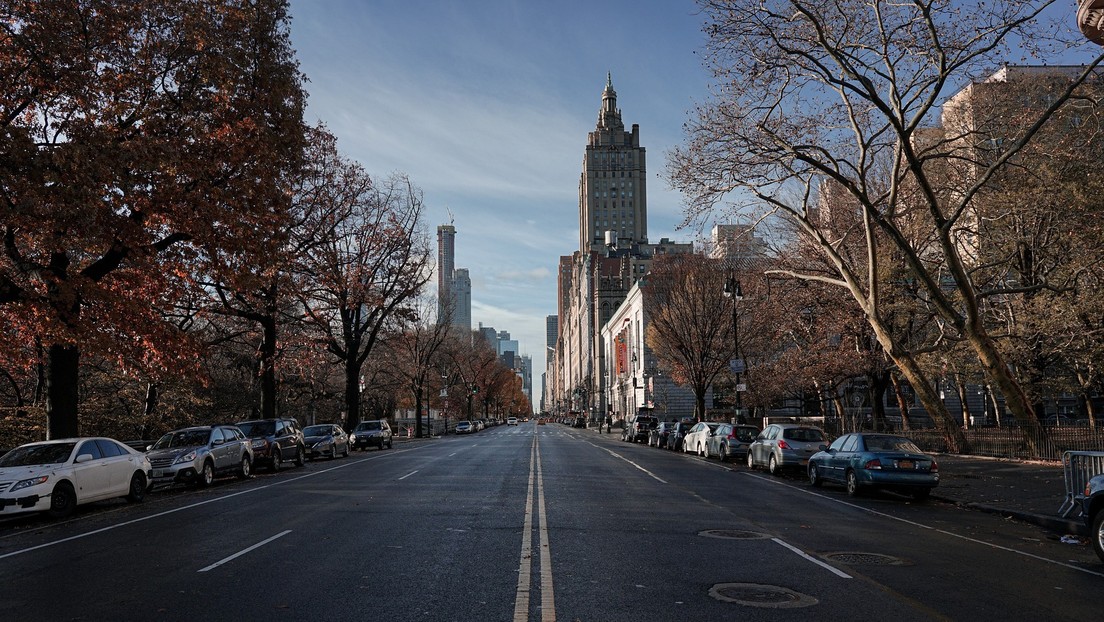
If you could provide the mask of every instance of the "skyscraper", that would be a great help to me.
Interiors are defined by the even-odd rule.
[[[471,282],[468,268],[454,268],[456,228],[451,224],[438,226],[438,317],[443,318],[447,312],[451,312],[451,323],[466,332],[471,330]]]

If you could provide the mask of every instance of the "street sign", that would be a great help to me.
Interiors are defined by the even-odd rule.
[[[730,359],[730,369],[732,373],[740,374],[745,372],[746,368],[745,363],[743,359]]]
[[[741,383],[736,385],[736,391],[739,392],[746,392],[747,390],[747,385],[743,383]]]

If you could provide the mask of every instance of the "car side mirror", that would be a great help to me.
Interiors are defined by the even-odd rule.
[[[94,459],[93,454],[82,454],[78,455],[74,462],[78,464],[90,461]]]
[[[225,440],[220,438],[213,441],[212,444],[216,446],[221,445],[225,443]]]
[[[154,445],[147,445],[145,449],[147,452],[152,450],[153,446]]]

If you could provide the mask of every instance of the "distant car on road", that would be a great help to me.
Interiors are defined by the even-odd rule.
[[[934,458],[924,453],[908,438],[880,433],[854,433],[839,437],[826,450],[818,452],[809,459],[807,471],[810,482],[813,486],[819,486],[826,481],[844,484],[849,495],[856,496],[866,489],[887,489],[909,494],[918,499],[926,499],[939,482],[938,465]]]
[[[648,445],[659,448],[666,448],[670,434],[679,425],[675,422],[661,422],[654,428],[649,433]]]
[[[352,433],[353,448],[365,450],[369,447],[375,447],[381,449],[393,447],[393,434],[388,422],[382,419],[363,421],[357,424]]]
[[[128,501],[137,502],[143,501],[149,487],[150,464],[145,455],[113,439],[94,437],[83,437],[25,444],[7,452],[0,459],[0,516],[20,513],[45,511],[55,518],[67,517],[80,505],[100,500],[126,496]]]
[[[455,430],[455,434],[469,434],[475,432],[475,427],[471,421],[464,420],[457,423]]]
[[[151,466],[151,478],[153,485],[191,484],[205,487],[211,485],[217,475],[234,474],[244,478],[251,477],[254,456],[250,441],[241,430],[233,426],[196,426],[168,432],[150,446],[146,454]]]
[[[507,420],[507,426],[516,426],[518,425],[518,421],[517,417],[508,417]]]
[[[804,471],[811,456],[818,451],[826,441],[823,431],[818,427],[799,424],[771,424],[766,427],[750,445],[747,454],[747,466],[752,469],[758,466],[766,466],[771,474],[779,474],[782,469],[800,469]]]
[[[1104,474],[1092,477],[1086,485],[1082,502],[1082,514],[1090,530],[1090,537],[1094,549],[1099,558],[1104,562]]]
[[[678,422],[668,435],[666,445],[666,449],[678,451],[682,450],[684,437],[693,425],[687,422]]]
[[[706,449],[707,457],[717,456],[723,462],[733,459],[742,461],[746,459],[746,455],[751,442],[755,440],[759,432],[759,428],[753,425],[745,424],[736,424],[722,423],[707,440]]]
[[[345,432],[341,426],[334,424],[316,424],[303,429],[304,440],[309,458],[313,460],[320,457],[327,456],[332,459],[336,458],[339,454],[344,457],[349,455],[350,449],[349,435]]]
[[[622,441],[635,442],[642,442],[646,443],[648,441],[651,429],[659,424],[658,418],[651,415],[636,415],[633,419],[626,424],[622,432]]]

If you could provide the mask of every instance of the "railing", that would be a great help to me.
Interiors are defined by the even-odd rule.
[[[1066,497],[1058,512],[1060,516],[1067,518],[1076,512],[1079,516],[1081,509],[1081,501],[1084,497],[1084,492],[1086,485],[1091,478],[1104,472],[1104,452],[1094,452],[1068,451],[1063,454],[1062,462],[1066,489]]]

